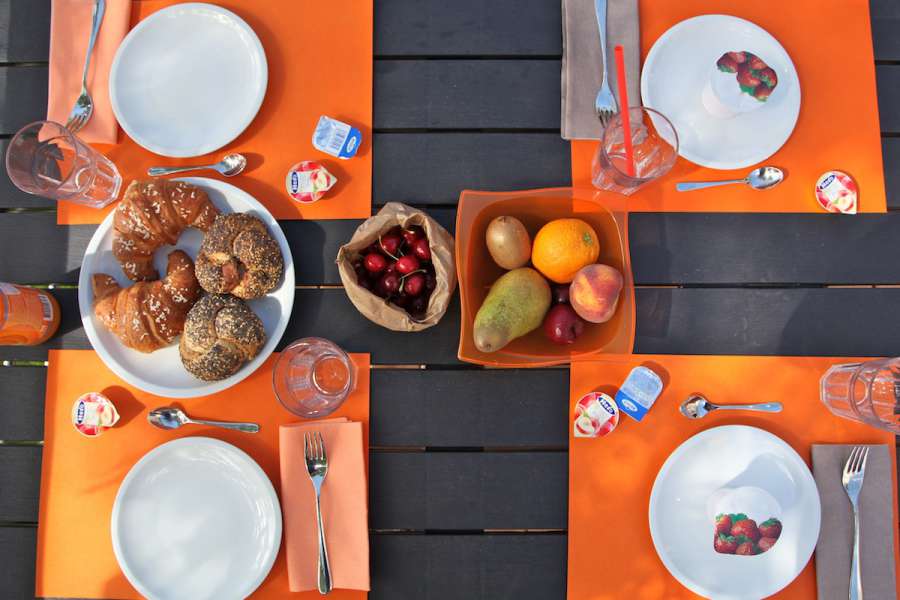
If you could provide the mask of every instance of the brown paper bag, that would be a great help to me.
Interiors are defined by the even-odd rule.
[[[336,260],[343,285],[350,300],[359,311],[370,320],[386,328],[396,331],[418,331],[426,329],[438,323],[445,313],[457,284],[454,245],[454,238],[438,223],[425,213],[398,202],[387,203],[375,216],[365,221],[356,231],[351,240],[340,248]],[[406,228],[417,224],[424,229],[431,249],[432,260],[435,270],[436,286],[430,298],[426,312],[422,319],[416,320],[404,310],[358,285],[353,263],[370,245],[378,241],[379,236],[396,225]]]

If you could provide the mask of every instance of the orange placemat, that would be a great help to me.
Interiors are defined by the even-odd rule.
[[[193,416],[225,420],[252,421],[262,425],[259,434],[249,434],[193,425],[170,432],[154,428],[145,420],[148,410],[174,402],[139,391],[114,376],[93,351],[51,350],[49,357],[37,550],[36,597],[53,597],[141,599],[120,570],[112,549],[110,526],[113,503],[121,481],[136,461],[151,449],[174,438],[199,435],[213,437],[232,443],[258,461],[280,495],[280,473],[278,449],[279,425],[301,420],[282,408],[272,392],[272,369],[276,354],[242,383],[213,396],[187,399],[179,403]],[[71,426],[71,407],[76,398],[88,391],[102,391],[114,402],[122,417],[118,425],[95,440],[83,437]],[[369,354],[351,355],[360,372],[356,389],[334,416],[364,422],[364,441],[368,449],[369,385]],[[252,598],[285,598],[289,593],[287,568],[283,543],[271,572]],[[350,600],[366,599],[366,591],[335,590],[329,597]],[[320,597],[318,592],[305,592],[300,598]]]
[[[569,600],[632,598],[636,600],[698,598],[670,575],[656,554],[650,535],[648,517],[649,496],[657,473],[672,451],[686,439],[705,429],[728,424],[743,424],[762,428],[784,439],[809,463],[812,443],[835,443],[896,444],[892,434],[834,416],[819,401],[818,381],[830,365],[855,361],[850,358],[636,355],[571,364],[569,415],[569,479],[568,596]],[[586,392],[597,390],[613,395],[633,367],[642,364],[653,367],[664,379],[665,390],[640,424],[623,415],[617,428],[603,439],[572,438],[573,404]],[[679,414],[678,407],[690,394],[700,392],[714,402],[783,401],[784,411],[776,415],[720,412],[692,422]],[[795,581],[775,597],[782,598],[816,598],[816,578],[812,559]],[[606,556],[606,568],[598,575],[598,556]],[[894,520],[897,524],[896,484],[895,480]],[[611,552],[628,560],[610,560]],[[894,536],[896,560],[898,535],[895,529]]]
[[[277,219],[366,219],[371,213],[372,148],[372,71],[373,13],[372,0],[217,0],[216,4],[234,12],[248,23],[261,40],[268,62],[268,87],[260,111],[247,129],[231,143],[209,155],[187,159],[161,157],[141,148],[121,130],[117,146],[96,146],[115,163],[122,173],[126,185],[134,178],[146,177],[147,167],[158,165],[204,164],[216,161],[224,152],[243,152],[248,157],[248,170],[229,181],[252,195],[269,209]],[[322,162],[339,181],[325,198],[311,205],[300,205],[287,195],[284,182],[289,168],[298,161],[315,159]],[[311,143],[311,136],[320,115],[327,115],[349,123],[361,129],[364,139],[356,157],[342,161],[315,150]],[[110,209],[100,211],[66,202],[59,202],[58,224],[100,223]],[[152,13],[180,0],[141,0],[133,3],[132,26]],[[220,177],[204,171],[195,175]]]
[[[859,211],[864,212],[886,212],[886,203],[873,52],[868,0],[756,0],[680,0],[676,1],[640,0],[641,52],[643,61],[653,43],[669,28],[682,20],[702,14],[727,14],[747,19],[766,29],[785,47],[798,71],[802,94],[800,113],[795,130],[783,147],[764,163],[786,168],[789,176],[778,188],[762,193],[740,186],[730,186],[707,192],[679,193],[673,188],[676,181],[742,178],[750,168],[737,171],[719,171],[700,167],[680,157],[671,173],[629,197],[629,211],[765,212],[807,212],[824,213],[815,200],[814,189],[818,177],[827,170],[836,169],[848,172],[859,184]],[[590,164],[598,142],[580,141],[572,143],[572,184],[590,186]]]

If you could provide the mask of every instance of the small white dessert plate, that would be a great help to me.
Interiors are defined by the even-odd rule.
[[[268,75],[266,56],[259,38],[246,22],[231,11],[207,3],[183,3],[161,9],[139,22],[123,40],[116,53],[110,70],[109,89],[112,108],[122,129],[137,143],[151,152],[169,157],[189,157],[207,154],[231,142],[248,126],[257,113],[265,96]]]

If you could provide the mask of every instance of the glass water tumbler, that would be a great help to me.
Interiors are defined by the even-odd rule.
[[[857,363],[835,365],[828,370],[820,381],[820,390],[821,400],[833,414],[855,421],[900,434],[900,363],[900,358],[890,358]]]
[[[292,413],[305,418],[314,418],[326,416],[338,408],[354,389],[356,368],[348,354],[332,342],[324,339],[311,337],[297,340],[282,351],[274,367],[273,384],[276,395],[283,406]]]
[[[668,173],[676,161],[678,153],[678,136],[673,125],[664,115],[650,108],[632,107],[629,110],[634,166],[634,173],[629,175],[623,124],[620,113],[614,116],[604,131],[592,164],[592,182],[595,188],[630,195],[644,185]]]
[[[25,126],[12,139],[6,152],[6,166],[9,177],[18,188],[28,193],[58,200],[64,200],[100,209],[117,199],[122,183],[122,177],[113,163],[60,124],[52,121],[38,121]]]

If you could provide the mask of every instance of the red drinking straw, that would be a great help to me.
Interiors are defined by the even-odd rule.
[[[614,49],[617,69],[617,84],[620,102],[620,112],[623,130],[626,159],[626,173],[631,177],[635,177],[635,170],[630,119],[626,77],[625,72],[625,66],[623,46],[618,44]]]

